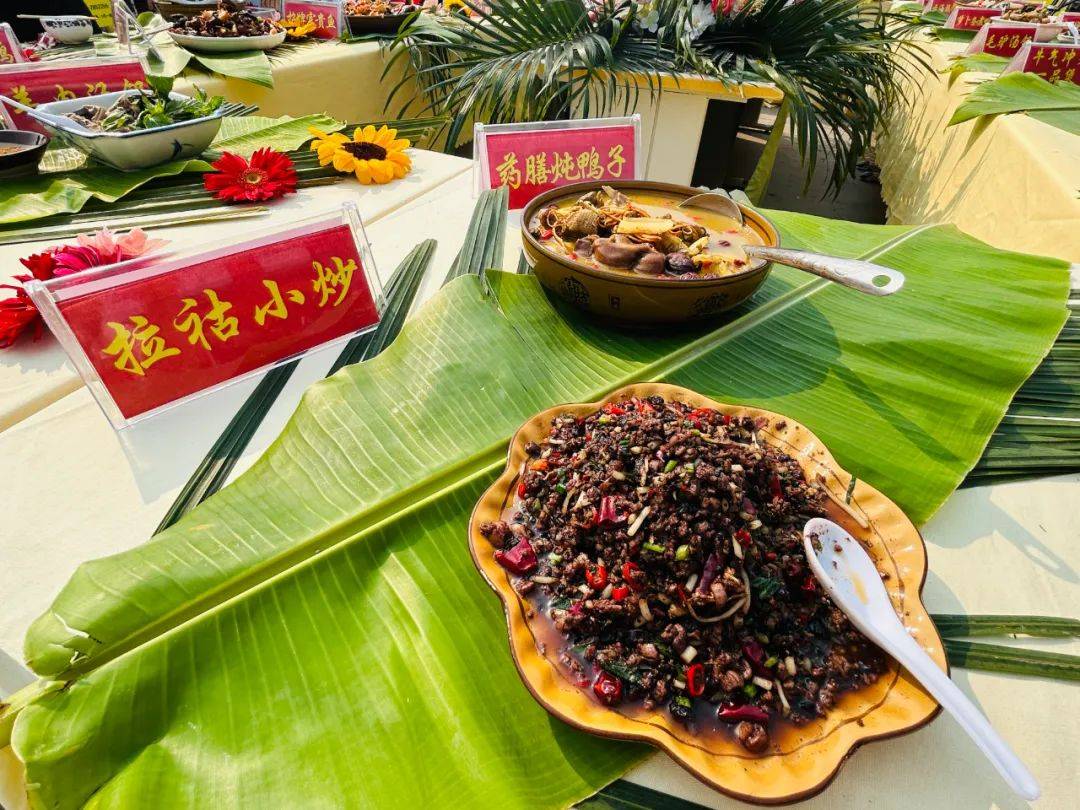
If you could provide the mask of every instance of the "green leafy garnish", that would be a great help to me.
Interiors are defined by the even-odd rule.
[[[97,107],[91,104],[67,115],[92,130],[115,132],[126,132],[163,127],[176,123],[210,116],[225,102],[222,96],[209,97],[201,88],[195,88],[193,98],[177,99],[170,97],[174,81],[172,77],[152,75],[146,78],[151,91],[140,90],[123,96],[108,108]]]
[[[613,675],[632,683],[639,684],[642,682],[642,676],[639,670],[628,667],[620,661],[612,661],[610,662],[600,662],[601,668]]]
[[[764,599],[768,599],[777,593],[784,584],[778,579],[773,577],[763,576],[757,576],[752,581],[752,586],[757,592],[759,598]]]

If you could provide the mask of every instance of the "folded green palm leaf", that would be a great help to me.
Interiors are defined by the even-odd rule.
[[[1016,72],[977,85],[958,107],[949,122],[949,127],[982,116],[1027,112],[1030,116],[1071,133],[1080,135],[1080,87],[1070,82],[1049,82],[1036,74]]]
[[[666,380],[726,401],[747,403],[785,413],[815,431],[848,470],[887,492],[919,523],[931,515],[974,463],[1017,388],[1043,357],[1064,320],[1069,278],[1064,262],[993,250],[947,226],[885,227],[838,223],[798,214],[774,213],[788,245],[877,260],[908,275],[902,294],[875,300],[789,270],[777,269],[749,303],[708,329],[623,332],[606,328],[550,301],[533,276],[497,272],[455,279],[414,316],[387,350],[312,387],[278,440],[249,471],[155,539],[124,554],[84,564],[27,635],[25,655],[37,674],[65,682],[64,689],[36,694],[15,720],[12,741],[37,807],[133,806],[152,794],[160,805],[206,806],[222,800],[249,807],[334,805],[343,799],[366,806],[556,807],[586,797],[638,760],[645,748],[582,734],[551,718],[532,700],[511,663],[500,604],[475,571],[466,546],[466,523],[474,502],[503,466],[508,437],[531,414],[557,403],[592,400],[631,381]]]

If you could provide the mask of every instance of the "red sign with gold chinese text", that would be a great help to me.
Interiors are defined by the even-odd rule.
[[[1000,56],[1014,56],[1024,44],[1034,38],[1037,27],[1028,25],[1018,25],[998,24],[989,26],[982,48],[983,52]]]
[[[1080,45],[1053,43],[1031,43],[1023,65],[1019,68],[1023,71],[1034,73],[1050,81],[1068,81],[1080,85]]]
[[[25,61],[22,51],[22,48],[10,24],[5,22],[0,24],[0,64],[7,64],[20,63]]]
[[[957,0],[925,0],[923,8],[923,12],[950,12],[957,4]]]
[[[624,179],[636,179],[636,154],[635,125],[628,124],[605,127],[587,127],[567,129],[540,129],[486,134],[486,169],[489,188],[509,186],[509,209],[520,209],[539,194],[551,189],[576,182]]]
[[[286,21],[312,24],[317,27],[309,34],[313,37],[328,39],[338,39],[342,32],[342,11],[340,3],[331,1],[327,2],[319,2],[319,0],[309,0],[305,2],[295,2],[291,0],[285,0],[283,11],[283,17]]]
[[[132,88],[145,88],[145,73],[138,59],[99,63],[86,59],[49,63],[25,63],[0,67],[0,93],[31,107],[44,103],[95,95]],[[44,132],[40,125],[24,113],[1,104],[0,107],[12,128]]]
[[[380,317],[365,275],[361,253],[351,228],[339,220],[323,221],[316,226],[303,227],[266,239],[211,251],[191,259],[165,260],[145,271],[135,270],[136,279],[111,285],[96,278],[69,288],[55,304],[85,356],[126,420],[350,333],[375,325]]]
[[[978,30],[988,21],[1003,14],[1002,9],[962,6],[954,8],[946,24],[947,28],[959,30]]]

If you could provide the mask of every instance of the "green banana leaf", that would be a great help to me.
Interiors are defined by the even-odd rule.
[[[0,185],[0,225],[39,219],[44,217],[78,212],[91,199],[112,203],[152,180],[190,172],[205,172],[213,169],[206,160],[193,159],[172,162],[133,172],[124,172],[95,163],[75,171],[43,174],[30,178],[6,181]],[[294,119],[283,117],[275,119],[256,116],[225,118],[218,136],[212,145],[216,149],[229,149],[247,155],[260,145],[285,150],[294,149],[311,137],[307,130],[310,125],[336,130],[345,125],[324,115],[310,115]]]
[[[312,139],[309,128],[314,127],[325,132],[334,132],[346,127],[344,123],[322,114],[312,114],[296,118],[288,116],[273,118],[258,116],[231,117],[223,119],[221,129],[211,145],[212,149],[232,152],[248,156],[257,149],[267,147],[281,151],[293,151]]]
[[[337,807],[344,799],[363,806],[556,807],[587,797],[644,756],[641,746],[591,737],[547,716],[522,685],[510,660],[501,606],[474,570],[466,545],[466,523],[474,502],[502,467],[508,437],[532,413],[560,402],[591,400],[630,381],[662,379],[723,399],[785,412],[814,430],[847,469],[890,494],[917,523],[926,520],[972,467],[1015,391],[1045,355],[1064,320],[1069,279],[1065,262],[995,250],[946,226],[867,226],[773,211],[787,244],[882,262],[908,275],[902,294],[873,300],[788,269],[777,269],[749,303],[711,330],[624,332],[607,329],[549,300],[533,276],[501,273],[457,278],[420,310],[386,352],[313,385],[279,439],[248,472],[151,541],[124,554],[84,564],[28,633],[24,654],[35,672],[64,686],[37,685],[21,699],[10,742],[25,767],[33,807],[135,807],[152,795],[157,806]],[[0,730],[13,716],[0,711]]]
[[[997,74],[1001,73],[1010,62],[1010,58],[988,53],[977,53],[969,55],[956,57],[950,61],[950,65],[947,72],[949,76],[948,82],[951,87],[960,76],[967,72],[979,72]]]
[[[249,82],[272,89],[274,85],[270,60],[266,52],[258,50],[227,53],[212,53],[191,52],[192,66],[196,63],[209,72]]]
[[[271,62],[266,52],[259,50],[240,51],[231,53],[207,53],[189,50],[178,44],[165,32],[152,37],[158,55],[147,54],[148,73],[175,77],[189,67],[198,68],[227,77],[248,81],[261,86],[273,88]],[[165,21],[161,16],[151,12],[144,12],[138,16],[139,24],[147,29],[162,25]]]
[[[1008,74],[977,85],[958,107],[949,122],[949,127],[981,116],[1024,112],[1051,125],[1080,136],[1080,87],[1070,82],[1050,82],[1034,74],[1017,72]]]
[[[210,171],[212,167],[205,161],[197,159],[170,162],[139,171],[123,172],[99,164],[73,172],[39,175],[35,177],[5,181],[0,186],[0,225],[34,220],[49,216],[79,211],[91,199],[112,203],[151,180],[183,173]]]

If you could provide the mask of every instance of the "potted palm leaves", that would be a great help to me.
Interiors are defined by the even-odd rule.
[[[908,37],[913,22],[863,0],[507,0],[463,1],[469,12],[453,14],[450,23],[419,14],[399,38],[394,59],[408,62],[411,69],[399,88],[415,80],[424,88],[428,109],[449,115],[448,148],[458,146],[470,121],[501,122],[621,114],[635,109],[645,96],[658,94],[665,74],[713,77],[734,83],[749,81],[772,83],[783,92],[791,130],[809,174],[820,151],[832,158],[831,186],[837,187],[852,173],[886,111],[897,99],[897,75],[914,68],[920,57]]]

